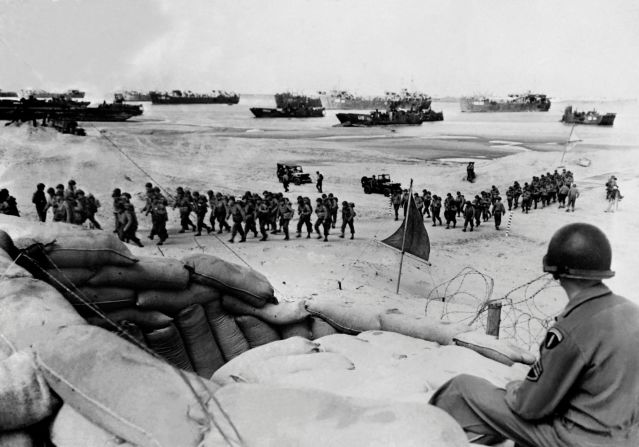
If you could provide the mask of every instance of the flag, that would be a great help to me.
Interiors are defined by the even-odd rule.
[[[417,208],[412,193],[409,193],[409,207],[407,215],[408,219],[405,218],[404,221],[394,234],[383,240],[381,242],[387,245],[422,259],[428,262],[430,251],[430,243],[428,234],[423,222],[423,218],[421,213]]]

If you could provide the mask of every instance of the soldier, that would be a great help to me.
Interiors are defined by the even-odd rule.
[[[465,201],[465,197],[458,191],[456,192],[455,203],[458,217],[461,216],[462,211]]]
[[[566,183],[562,183],[559,189],[558,194],[558,201],[559,205],[558,208],[565,208],[566,198],[570,189],[570,188]]]
[[[213,190],[209,190],[208,189],[207,194],[209,205],[210,212],[209,219],[209,223],[211,228],[211,232],[215,231],[215,221],[216,223],[215,209],[217,204],[216,197]]]
[[[424,205],[422,197],[417,193],[414,193],[414,201],[421,218],[423,219],[423,209]]]
[[[87,217],[86,209],[87,207],[86,202],[86,198],[84,195],[84,191],[78,188],[75,193],[75,199],[73,203],[73,207],[74,223],[81,226],[86,221]]]
[[[0,192],[0,214],[4,214],[19,217],[20,215],[17,206],[17,202],[15,198],[11,195],[7,189],[2,189]]]
[[[281,231],[278,229],[279,211],[279,202],[278,197],[272,196],[270,200],[269,209],[269,215],[271,219],[270,224],[271,230],[271,234],[277,234]]]
[[[194,236],[201,236],[201,231],[204,227],[207,231],[207,234],[211,234],[212,228],[205,224],[204,220],[208,211],[208,202],[207,197],[198,195],[197,200],[195,203],[195,209],[197,217],[197,232]]]
[[[319,193],[322,193],[323,176],[318,170],[316,173],[317,175],[316,188]]]
[[[513,186],[509,186],[511,187],[508,187],[506,194],[508,206],[508,210],[511,211],[512,209],[514,195],[514,191]]]
[[[501,220],[503,214],[505,214],[505,209],[503,204],[501,201],[501,197],[497,196],[495,204],[493,207],[493,214],[495,221],[495,226],[496,230],[500,230]]]
[[[405,218],[409,201],[409,193],[407,189],[404,189],[403,192],[401,199],[401,203],[403,210],[403,214]]]
[[[328,241],[327,237],[330,233],[330,231],[332,224],[332,216],[330,210],[330,202],[326,197],[323,201],[323,205],[326,211],[325,212],[325,217],[323,221],[324,235],[324,242]]]
[[[482,203],[481,198],[477,194],[472,202],[474,210],[475,226],[478,227],[480,226],[482,213]]]
[[[290,221],[294,214],[294,212],[289,200],[283,197],[279,199],[279,206],[278,210],[280,218],[280,226],[283,231],[285,236],[284,240],[289,240],[289,225]]]
[[[175,201],[174,208],[179,208],[181,229],[180,228],[179,233],[185,233],[185,231],[189,230],[190,222],[189,215],[192,209],[191,204],[187,196],[182,188],[178,186],[177,191],[177,196]]]
[[[45,185],[42,183],[38,183],[37,188],[32,197],[32,202],[35,206],[39,221],[44,222],[46,221],[47,200],[44,189],[45,189]]]
[[[301,195],[298,199],[298,210],[299,219],[297,225],[297,232],[296,237],[300,239],[301,235],[302,227],[306,225],[307,233],[307,238],[311,238],[312,228],[311,219],[312,211],[309,198],[302,198]]]
[[[354,203],[349,203],[346,201],[342,201],[342,222],[340,238],[344,238],[346,226],[348,225],[351,233],[351,240],[354,239],[354,232],[355,234],[354,225],[354,218],[356,215],[354,208]]]
[[[537,209],[538,202],[540,201],[541,195],[540,187],[536,184],[532,185],[531,184],[532,190],[532,199],[534,203],[534,209]]]
[[[503,389],[475,376],[464,374],[453,378],[438,389],[429,402],[446,411],[459,422],[472,442],[491,445],[509,439],[522,446],[639,446],[639,420],[637,416],[637,397],[639,393],[639,376],[636,369],[639,364],[639,306],[613,292],[601,281],[615,275],[610,269],[612,253],[608,239],[597,227],[583,223],[573,223],[560,228],[552,237],[543,260],[543,271],[552,274],[566,293],[568,302],[541,344],[539,358],[530,369],[524,381],[511,381]]]
[[[266,200],[259,199],[257,206],[257,216],[259,220],[260,226],[260,232],[262,235],[261,241],[266,241],[268,234],[268,227],[270,220],[270,216],[269,207]]]
[[[46,214],[50,208],[53,212],[54,205],[56,205],[56,202],[55,189],[51,187],[49,187],[46,192],[47,192],[47,204],[44,210],[45,217],[46,219]]]
[[[221,234],[225,230],[230,232],[231,228],[227,221],[228,216],[230,213],[227,203],[226,199],[221,193],[217,193],[216,197],[216,201],[215,216],[217,220],[219,228],[217,234]]]
[[[166,209],[167,202],[164,198],[159,198],[154,201],[152,208],[151,214],[152,218],[153,226],[152,235],[154,231],[158,235],[160,239],[157,245],[163,245],[168,237],[168,233],[166,228],[166,224],[168,220],[167,210]],[[149,237],[152,239],[152,236]]]
[[[567,212],[571,211],[574,212],[576,199],[579,197],[580,193],[577,187],[576,183],[573,183],[568,193],[568,202],[567,206],[566,211]]]
[[[122,221],[122,239],[126,242],[132,241],[141,248],[143,245],[136,235],[138,227],[138,222],[137,217],[135,213],[134,207],[131,203],[127,203],[123,205],[124,211]]]
[[[492,185],[490,193],[489,193],[491,204],[492,206],[496,202],[496,198],[501,195],[500,194],[498,188],[494,185]]]
[[[549,206],[549,200],[548,189],[545,183],[540,188],[540,198],[542,206],[542,208],[545,208],[548,204]]]
[[[522,194],[522,189],[520,185],[517,181],[515,181],[513,186],[514,194],[514,209],[518,208],[519,203],[519,199]]]
[[[236,235],[239,232],[241,239],[239,242],[246,242],[246,236],[242,227],[242,224],[246,217],[242,202],[240,201],[235,201],[235,199],[232,195],[229,199],[229,204],[230,214],[232,218],[234,224],[232,228],[232,232],[231,239],[228,240],[228,242],[233,243]]]
[[[456,202],[451,193],[447,193],[447,196],[444,202],[444,215],[446,222],[446,229],[450,229],[450,223],[453,222],[453,228],[457,227],[456,226],[456,215],[457,211],[456,206]]]
[[[399,191],[395,191],[391,199],[391,202],[393,206],[395,215],[395,221],[398,221],[398,211],[400,206],[402,202],[402,193]]]
[[[145,205],[142,209],[141,212],[145,214],[146,215],[150,214],[153,203],[154,193],[152,183],[148,182],[145,185]]]
[[[436,226],[437,221],[439,221],[440,226],[443,225],[442,222],[440,215],[441,207],[442,205],[440,196],[434,195],[433,194],[430,208],[433,224],[432,226]]]
[[[491,216],[490,210],[491,202],[490,196],[488,192],[482,191],[481,194],[481,204],[482,218],[485,223]]]
[[[432,197],[431,193],[427,190],[423,190],[423,204],[424,202],[423,210],[423,214],[425,213],[429,219],[430,217],[431,219],[430,211],[430,207],[432,199]]]
[[[522,198],[522,213],[524,213],[528,214],[530,210],[531,205],[532,197],[530,190],[526,187],[523,191]]]
[[[338,198],[334,197],[332,193],[329,193],[328,198],[328,203],[330,215],[331,216],[332,228],[335,228],[339,209],[339,205]]]
[[[247,199],[245,211],[246,215],[245,225],[244,230],[245,234],[249,235],[249,232],[253,232],[255,238],[258,234],[256,223],[256,219],[257,213],[256,202],[252,197]]]
[[[322,201],[319,197],[316,201],[315,213],[317,217],[314,226],[315,231],[318,235],[317,238],[321,240],[322,236],[319,228],[324,226],[324,220],[326,219],[327,211]]]
[[[86,198],[86,206],[85,208],[86,218],[90,223],[91,227],[100,230],[102,229],[100,223],[94,218],[97,212],[101,205],[98,199],[93,196],[90,192]]]
[[[466,232],[468,224],[470,224],[470,231],[472,232],[474,229],[474,222],[473,224],[475,210],[471,202],[470,201],[466,201],[464,205],[464,212],[463,210],[464,218],[464,224],[463,231]]]
[[[615,185],[610,193],[608,197],[608,200],[609,204],[605,212],[612,212],[614,213],[617,209],[618,211],[618,205],[619,199],[620,201],[622,197],[618,187],[615,183]],[[613,208],[614,205],[614,210]]]
[[[284,189],[285,192],[289,192],[289,174],[287,169],[285,170],[284,170],[281,178]]]

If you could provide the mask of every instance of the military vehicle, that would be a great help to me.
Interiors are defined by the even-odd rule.
[[[381,174],[370,177],[365,176],[361,178],[361,183],[365,193],[368,194],[377,193],[382,194],[385,196],[389,196],[397,191],[401,192],[402,190],[401,184],[392,182],[389,174]]]
[[[286,163],[277,163],[277,176],[279,181],[282,182],[283,173],[287,173],[289,178],[289,182],[298,185],[306,183],[313,183],[309,173],[304,173],[302,167],[298,165]]]

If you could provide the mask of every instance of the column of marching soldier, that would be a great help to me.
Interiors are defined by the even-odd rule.
[[[449,191],[444,199],[424,189],[421,195],[414,193],[413,199],[419,212],[433,221],[432,226],[443,225],[441,215],[442,207],[447,229],[456,228],[457,217],[462,217],[464,222],[462,231],[466,232],[469,226],[471,232],[482,223],[493,217],[496,230],[500,229],[502,217],[506,212],[500,193],[497,187],[493,185],[489,191],[482,191],[472,200],[468,200],[459,190],[454,197]],[[551,203],[559,202],[559,208],[565,208],[566,212],[575,211],[575,203],[579,193],[572,173],[563,169],[561,173],[556,170],[552,174],[548,172],[539,176],[533,176],[530,183],[524,182],[523,188],[517,180],[506,191],[508,211],[521,207],[522,213],[528,213],[533,209],[549,207]],[[409,191],[404,190],[395,193],[391,198],[396,220],[398,220],[400,207],[406,215]]]

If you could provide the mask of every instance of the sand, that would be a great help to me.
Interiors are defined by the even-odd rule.
[[[151,218],[139,216],[143,248],[131,247],[136,254],[181,257],[188,253],[204,251],[257,268],[271,280],[281,300],[298,300],[310,297],[337,296],[423,314],[428,298],[449,295],[444,305],[437,301],[428,305],[429,314],[455,320],[471,320],[486,299],[502,298],[515,288],[504,308],[503,336],[514,340],[524,347],[533,348],[544,334],[538,320],[550,318],[561,310],[566,301],[563,291],[547,278],[521,288],[541,275],[541,261],[552,233],[565,224],[582,221],[597,225],[609,236],[613,249],[613,268],[618,274],[607,283],[617,292],[639,302],[633,282],[639,243],[636,238],[639,212],[631,203],[639,191],[639,175],[634,168],[639,161],[639,151],[631,148],[599,147],[587,144],[568,154],[563,164],[573,172],[581,192],[575,213],[566,213],[555,205],[523,215],[519,209],[504,218],[501,231],[496,231],[491,220],[472,233],[432,226],[425,220],[431,243],[430,265],[407,256],[404,262],[400,291],[396,294],[399,253],[378,243],[400,225],[393,220],[389,200],[378,194],[364,195],[360,183],[360,173],[387,173],[405,185],[413,178],[415,191],[427,189],[441,196],[458,191],[470,197],[496,184],[504,196],[508,185],[556,169],[560,164],[562,147],[524,135],[473,136],[416,138],[389,135],[388,131],[374,129],[362,137],[347,129],[290,131],[272,130],[252,132],[166,125],[149,121],[131,136],[123,127],[89,127],[85,138],[62,135],[46,129],[6,128],[0,133],[0,186],[9,188],[26,219],[36,220],[30,200],[35,184],[40,181],[52,186],[74,177],[79,187],[97,196],[103,205],[97,217],[109,232],[112,227],[110,191],[117,186],[134,194],[136,209],[142,208],[141,195],[146,181],[157,182],[172,191],[179,185],[202,191],[209,189],[238,194],[245,191],[282,190],[275,176],[275,161],[297,161],[310,173],[320,170],[325,177],[324,190],[356,204],[356,239],[338,239],[339,229],[333,230],[328,243],[306,238],[284,241],[282,235],[272,235],[266,243],[250,236],[245,244],[227,244],[228,234],[193,237],[193,233],[177,234],[179,219],[175,210],[170,213],[168,242],[160,250],[146,238]],[[616,213],[605,213],[605,181],[614,173],[625,197]],[[317,197],[314,185],[291,186],[289,196],[293,202],[298,195]],[[474,159],[478,178],[474,184],[463,181],[466,161]],[[269,150],[259,151],[245,140],[257,138]],[[149,180],[123,153],[135,160],[154,180]],[[592,162],[589,167],[578,166],[576,161],[586,155]],[[450,281],[462,271],[477,272]],[[483,325],[486,316],[482,314],[474,324]],[[532,327],[526,322],[528,313],[534,316]],[[533,300],[530,296],[543,289]]]

